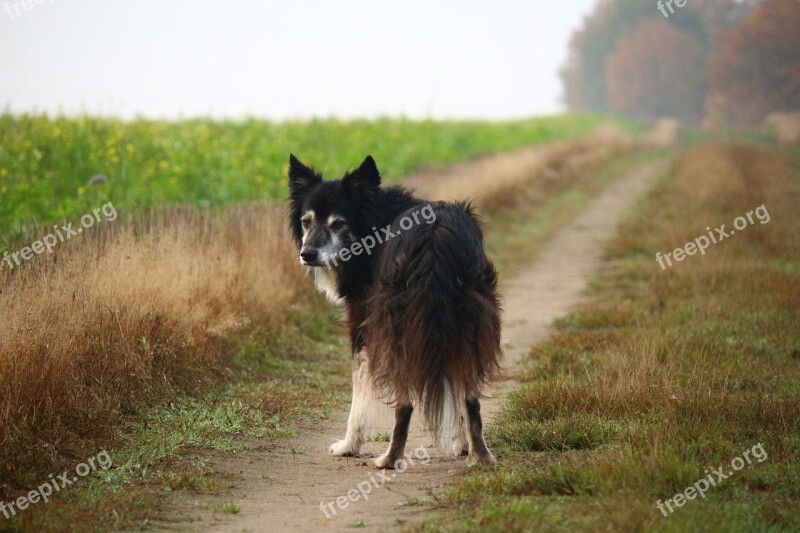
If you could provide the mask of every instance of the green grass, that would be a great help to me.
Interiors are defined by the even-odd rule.
[[[597,116],[567,116],[504,122],[430,121],[383,119],[372,121],[345,121],[333,119],[275,123],[261,121],[227,122],[192,120],[176,123],[145,121],[124,122],[110,119],[81,118],[73,119],[39,116],[0,115],[0,203],[5,207],[0,213],[0,237],[8,237],[31,222],[47,225],[64,220],[72,221],[109,201],[123,213],[163,203],[218,204],[241,201],[286,198],[285,180],[289,152],[335,177],[360,163],[367,154],[375,156],[385,177],[395,181],[416,169],[460,161],[484,153],[513,149],[521,146],[584,136],[609,118]],[[109,182],[90,186],[86,182],[98,173],[108,176]]]
[[[241,509],[232,503],[223,503],[219,504],[214,504],[209,506],[209,510],[211,510],[216,513],[225,514],[231,514],[233,515],[241,513]]]
[[[736,146],[733,162],[745,176],[747,191],[727,191],[724,186],[711,198],[695,198],[679,186],[678,167],[630,214],[608,250],[610,264],[593,281],[589,301],[559,322],[553,338],[533,350],[524,388],[511,397],[497,421],[488,430],[489,440],[500,460],[498,466],[480,469],[460,479],[444,501],[454,512],[428,526],[431,530],[531,531],[797,531],[800,527],[800,337],[798,330],[800,302],[800,165],[772,150]],[[703,233],[705,226],[727,222],[762,203],[768,204],[773,220],[739,233],[734,237],[663,272],[654,260],[655,251],[667,252]],[[655,505],[674,497],[718,467],[725,466],[760,443],[767,455],[709,489],[705,498],[692,499],[665,518]],[[708,176],[689,176],[698,182]]]

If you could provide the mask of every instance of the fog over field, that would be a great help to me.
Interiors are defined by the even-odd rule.
[[[246,114],[267,118],[326,116],[382,116],[504,118],[553,113],[563,109],[558,69],[564,61],[568,38],[592,8],[593,0],[567,0],[555,4],[514,1],[493,5],[472,1],[382,3],[363,0],[316,0],[300,3],[248,0],[224,3],[200,0],[116,2],[48,0],[27,10],[18,2],[5,2],[0,18],[0,105],[15,112],[39,110],[170,118],[191,116],[238,117]]]

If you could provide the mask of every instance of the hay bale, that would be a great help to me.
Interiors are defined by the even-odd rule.
[[[657,121],[654,127],[645,137],[645,143],[649,146],[656,148],[665,148],[673,146],[680,140],[681,132],[680,121],[670,118],[665,118]]]
[[[781,144],[800,145],[800,112],[784,112],[780,113],[773,113],[767,116],[765,120],[765,125],[771,129],[776,140]]]

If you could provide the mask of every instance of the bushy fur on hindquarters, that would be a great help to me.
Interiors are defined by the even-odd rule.
[[[420,406],[426,421],[441,445],[454,436],[460,417],[459,405],[468,394],[479,394],[499,370],[500,350],[500,306],[496,291],[497,273],[484,252],[481,228],[469,204],[432,203],[436,218],[434,223],[416,225],[386,243],[374,290],[367,302],[368,313],[364,328],[366,344],[370,351],[369,366],[375,383],[389,393],[389,398],[400,403],[410,401]]]

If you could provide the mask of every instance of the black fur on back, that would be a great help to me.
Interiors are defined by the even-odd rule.
[[[395,402],[412,401],[420,405],[429,427],[443,429],[441,417],[450,386],[456,399],[480,392],[499,370],[500,344],[500,303],[496,292],[497,274],[484,252],[482,231],[471,207],[465,203],[430,203],[437,218],[432,224],[419,224],[386,243],[381,260],[375,267],[378,278],[366,301],[367,317],[364,327],[371,372],[377,384],[387,389]],[[410,210],[398,217],[408,216]]]

